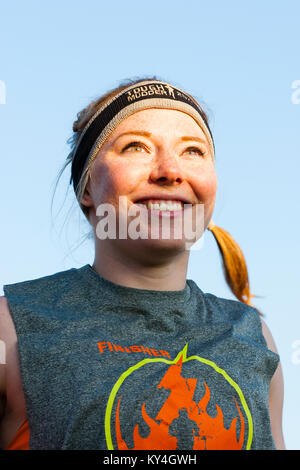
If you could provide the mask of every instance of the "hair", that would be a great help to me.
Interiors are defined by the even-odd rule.
[[[246,262],[242,250],[236,242],[228,232],[211,221],[207,228],[211,231],[217,243],[222,260],[224,277],[228,286],[233,294],[239,301],[256,309],[261,317],[263,314],[251,303],[251,299],[258,296],[251,294],[250,290],[248,272]],[[116,87],[110,90],[103,95],[91,101],[87,106],[77,113],[77,118],[73,124],[73,134],[67,141],[70,146],[70,151],[65,162],[58,175],[55,190],[61,176],[69,164],[72,164],[75,155],[75,151],[77,144],[86,125],[99,108],[106,104],[110,100],[129,86],[137,84],[142,80],[161,81],[165,81],[154,76],[135,79],[127,79],[123,81]],[[76,190],[75,194],[80,207],[87,220],[89,221],[89,208],[83,205],[81,201],[89,174],[83,172]],[[193,96],[189,96],[199,108],[200,113],[209,131],[210,129],[207,114]]]

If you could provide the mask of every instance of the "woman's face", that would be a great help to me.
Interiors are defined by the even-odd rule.
[[[192,222],[194,231],[198,231],[197,238],[202,235],[212,216],[216,197],[217,179],[214,164],[205,134],[193,118],[182,111],[152,108],[137,112],[122,121],[105,142],[92,165],[90,178],[82,202],[85,206],[89,207],[89,219],[94,228],[94,232],[99,234],[99,215],[105,216],[99,207],[103,204],[110,204],[115,211],[117,222],[117,236],[110,242],[119,243],[127,249],[140,247],[152,249],[183,251],[186,247],[187,238],[184,233],[183,225]],[[128,216],[127,227],[139,229],[141,236],[137,239],[132,238],[132,231],[128,230],[125,238],[118,237],[120,222],[120,217]],[[166,224],[168,235],[165,239],[161,232],[162,224]],[[170,199],[177,204],[169,207]],[[180,232],[180,226],[182,235],[176,238]]]

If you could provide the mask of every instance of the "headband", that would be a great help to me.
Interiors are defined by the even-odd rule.
[[[208,126],[205,122],[201,114],[201,109],[191,97],[191,96],[181,90],[176,88],[165,82],[147,80],[139,82],[124,89],[98,109],[86,125],[81,134],[78,142],[73,152],[70,185],[73,181],[73,186],[76,193],[80,181],[82,177],[94,160],[99,150],[109,135],[118,125],[123,120],[132,114],[143,109],[154,108],[173,109],[182,111],[194,118],[204,133],[208,141],[214,161],[214,146],[212,134]]]

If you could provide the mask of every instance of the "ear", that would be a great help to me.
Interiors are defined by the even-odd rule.
[[[90,179],[87,184],[83,195],[81,199],[81,204],[85,206],[86,207],[91,207],[93,206],[93,202],[91,194],[90,185]]]

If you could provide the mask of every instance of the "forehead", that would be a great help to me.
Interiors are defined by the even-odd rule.
[[[114,139],[120,134],[127,131],[142,130],[161,137],[187,135],[191,135],[205,138],[205,135],[198,123],[189,115],[182,111],[170,109],[155,108],[151,108],[136,112],[123,120],[111,134],[109,140]]]

